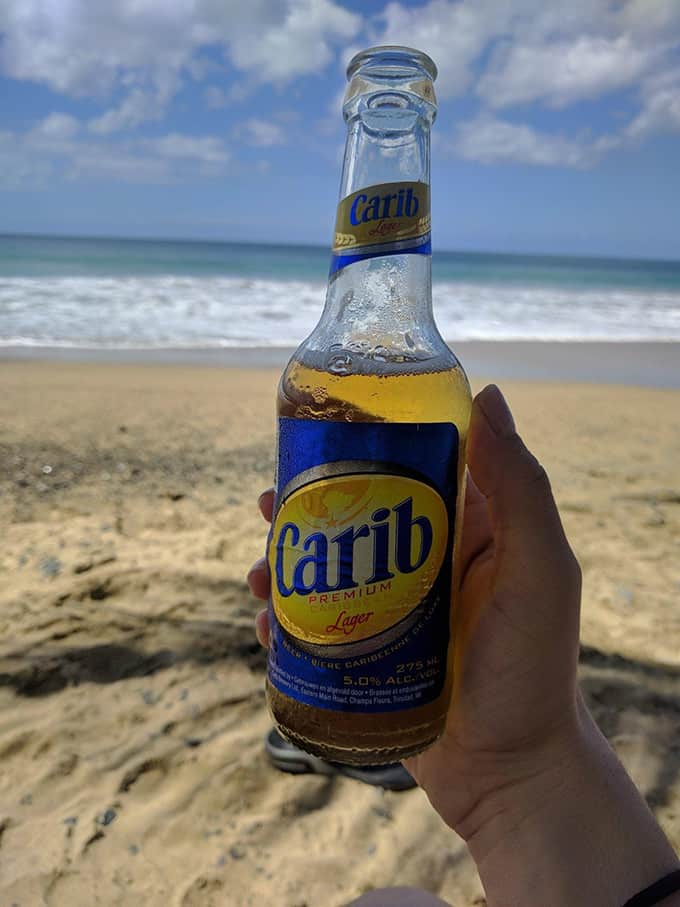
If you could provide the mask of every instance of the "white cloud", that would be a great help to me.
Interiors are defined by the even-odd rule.
[[[110,140],[102,141],[86,135],[77,120],[67,115],[54,113],[26,132],[0,132],[0,185],[6,188],[41,187],[48,179],[87,180],[102,179],[135,183],[169,184],[198,176],[211,177],[223,174],[231,159],[231,154],[221,137],[212,135],[195,136],[178,133],[170,133],[152,139]]]
[[[669,68],[670,52],[680,37],[680,0],[571,0],[567,3],[555,3],[544,0],[432,0],[421,7],[392,1],[374,20],[371,36],[375,43],[393,43],[419,47],[431,55],[440,69],[436,89],[441,98],[460,96],[475,87],[485,103],[494,108],[537,100],[554,107],[601,96],[625,86],[638,87],[646,74]]]
[[[373,36],[377,44],[397,44],[416,47],[428,53],[436,62],[439,72],[436,92],[443,98],[461,95],[467,90],[472,78],[471,65],[497,30],[502,29],[503,21],[489,14],[487,0],[464,0],[460,2],[449,2],[445,0],[432,0],[423,7],[411,7],[395,2],[389,3],[380,18],[382,28]]]
[[[623,28],[632,30],[639,34],[651,33],[661,35],[668,40],[680,37],[680,9],[677,0],[630,0],[623,4],[616,13]]]
[[[164,184],[172,182],[174,177],[172,169],[167,161],[156,157],[122,151],[118,149],[102,146],[86,146],[74,148],[72,156],[65,162],[64,177],[73,181],[91,181],[102,180],[140,184]]]
[[[368,19],[346,9],[343,0],[154,0],[0,0],[0,71],[12,78],[36,81],[68,96],[97,99],[100,112],[89,120],[90,145],[82,138],[81,127],[69,114],[54,113],[33,130],[33,149],[44,143],[68,145],[76,140],[95,158],[103,153],[98,138],[136,129],[140,124],[163,119],[172,100],[188,79],[200,82],[207,107],[217,109],[249,99],[262,82],[286,87],[293,79],[313,75],[360,44],[394,43],[420,47],[432,55],[440,70],[436,89],[441,99],[473,94],[482,106],[482,115],[462,126],[457,140],[465,150],[487,136],[487,155],[502,127],[514,129],[515,153],[543,164],[547,159],[573,161],[567,166],[583,166],[616,142],[611,138],[601,142],[567,136],[552,136],[494,118],[487,111],[536,102],[554,109],[626,88],[641,107],[619,134],[628,141],[678,127],[676,63],[672,55],[680,40],[680,0],[571,0],[566,4],[539,0],[433,0],[415,5],[408,1],[366,4]],[[286,141],[281,125],[256,113],[234,133],[249,144],[264,147]],[[127,154],[174,161],[172,172],[187,158],[129,144]],[[335,134],[342,120],[334,110],[332,122],[321,118],[317,129]],[[228,153],[202,144],[203,155]],[[200,166],[224,166],[224,160],[202,160]],[[118,172],[133,172],[132,160]],[[77,172],[93,172],[90,162]],[[465,132],[470,122],[478,124],[472,132]]]
[[[559,166],[573,168],[585,168],[594,163],[598,156],[611,145],[611,139],[605,138],[594,141],[579,141],[538,131],[527,125],[508,122],[488,115],[483,115],[459,124],[452,147],[453,151],[462,158],[488,164],[503,162],[547,166]]]
[[[28,187],[33,189],[45,185],[52,174],[52,166],[49,160],[38,156],[26,154],[22,145],[17,139],[17,135],[13,132],[0,130],[0,189],[7,190],[19,190]]]
[[[639,113],[627,127],[626,134],[630,139],[640,139],[652,133],[667,133],[680,132],[680,67],[657,75],[647,80],[643,86],[643,106]]]
[[[119,84],[126,71],[152,71],[159,84],[188,58],[187,43],[173,27],[171,15],[161,16],[161,3],[93,3],[86,0],[4,0],[5,13],[0,63],[5,73],[11,77],[45,83],[55,90],[73,96],[102,96]]]
[[[286,4],[287,8],[282,22],[273,27],[251,35],[251,40],[230,42],[230,58],[234,65],[243,71],[250,72],[260,81],[277,82],[287,82],[292,76],[318,72],[332,60],[330,39],[337,41],[348,41],[356,35],[361,25],[361,17],[328,0],[295,0]]]
[[[34,127],[33,132],[34,136],[51,140],[55,139],[59,140],[72,138],[80,129],[80,123],[76,118],[70,115],[59,112],[53,112],[41,121]]]
[[[506,44],[495,52],[491,64],[479,82],[477,91],[491,107],[503,107],[542,99],[552,106],[561,107],[583,99],[594,98],[616,89],[633,84],[652,66],[659,54],[655,47],[637,47],[627,34],[614,39],[585,35],[581,35],[573,40],[549,42],[541,45]]]
[[[175,133],[171,133],[159,138],[145,141],[143,145],[163,157],[196,161],[208,164],[224,165],[229,161],[230,155],[224,144],[223,140],[215,136],[192,136]]]
[[[2,41],[0,45],[0,70],[12,78],[40,82],[61,93],[73,96],[106,98],[121,89],[126,93],[122,102],[91,122],[91,129],[102,134],[132,127],[145,120],[158,118],[188,73],[199,80],[212,68],[200,58],[202,47],[220,47],[229,62],[252,82],[272,82],[283,84],[298,76],[320,71],[333,57],[334,45],[356,35],[362,19],[331,0],[206,0],[123,0],[111,3],[88,0],[3,0]]]
[[[438,66],[437,93],[442,99],[463,95],[476,81],[483,54],[496,42],[503,41],[514,47],[527,42],[542,43],[561,34],[576,35],[597,30],[609,0],[574,0],[559,4],[542,0],[431,0],[421,7],[390,1],[382,14],[378,15],[371,37],[376,44],[400,44],[419,48],[430,55]]]
[[[553,3],[542,0],[431,0],[420,7],[392,1],[370,21],[373,43],[393,43],[419,47],[431,55],[440,70],[435,90],[441,99],[475,93],[483,105],[479,115],[460,125],[453,141],[443,140],[461,157],[486,162],[519,162],[542,166],[591,167],[606,151],[657,132],[680,130],[680,78],[676,78],[678,45],[680,41],[680,0],[571,0],[567,3]],[[553,134],[494,117],[489,110],[537,102],[554,109],[602,97],[625,88],[640,99],[641,112],[615,134],[598,138]]]
[[[304,118],[300,110],[291,108],[283,108],[281,109],[277,109],[274,115],[276,120],[289,126],[292,124],[298,123]]]
[[[268,121],[256,118],[252,118],[239,125],[236,131],[237,135],[241,137],[249,144],[254,146],[265,147],[286,143],[286,134],[283,128],[278,124]]]
[[[251,98],[258,87],[258,84],[252,77],[248,76],[241,80],[234,81],[225,88],[218,87],[213,85],[207,86],[204,92],[204,96],[207,106],[211,109],[221,109],[233,105],[239,105]]]
[[[130,129],[146,121],[159,120],[164,112],[164,103],[162,99],[154,96],[136,87],[118,106],[110,109],[100,116],[91,120],[88,125],[91,131],[98,134],[105,135],[122,130]]]

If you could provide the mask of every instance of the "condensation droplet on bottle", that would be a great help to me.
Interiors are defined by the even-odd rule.
[[[350,355],[346,353],[336,353],[329,356],[327,364],[328,371],[334,374],[341,375],[345,375],[350,373],[352,369],[352,359]]]

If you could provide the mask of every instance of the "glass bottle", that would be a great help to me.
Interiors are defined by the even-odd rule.
[[[458,552],[464,494],[465,447],[472,403],[465,372],[438,332],[432,313],[430,222],[430,129],[436,113],[434,62],[420,51],[392,46],[368,49],[351,60],[343,111],[348,130],[326,303],[320,321],[289,362],[281,378],[278,395],[279,424],[276,505],[268,549],[272,586],[267,694],[270,710],[280,731],[299,747],[333,761],[357,764],[392,762],[425,749],[442,733],[451,694]]]

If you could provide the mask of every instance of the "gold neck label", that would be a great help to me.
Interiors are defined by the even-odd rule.
[[[353,192],[341,201],[338,206],[333,245],[332,273],[349,264],[362,259],[383,255],[415,253],[430,254],[430,189],[427,183],[413,181],[379,184]]]

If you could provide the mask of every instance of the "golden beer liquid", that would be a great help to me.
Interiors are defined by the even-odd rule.
[[[459,549],[465,489],[465,450],[471,407],[470,388],[464,372],[451,353],[445,357],[446,367],[435,371],[388,372],[384,374],[361,373],[338,375],[312,368],[294,359],[285,370],[279,385],[277,404],[279,417],[355,422],[448,422],[456,425],[460,441],[458,456],[458,495],[454,543],[453,587],[451,605],[451,632],[446,680],[439,698],[422,706],[384,713],[353,713],[313,707],[282,694],[268,680],[267,693],[269,708],[280,731],[297,746],[329,761],[364,765],[394,762],[421,751],[437,739],[443,731],[452,689],[456,592],[459,579]]]

